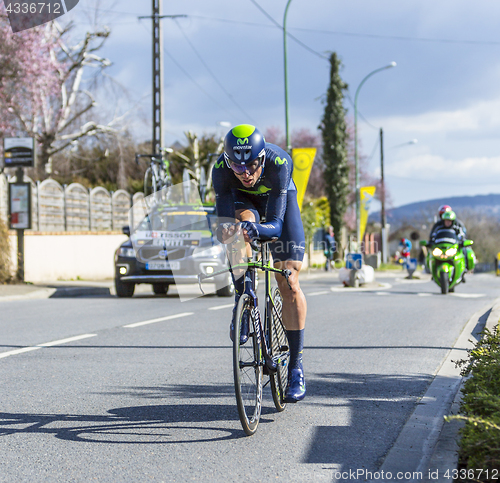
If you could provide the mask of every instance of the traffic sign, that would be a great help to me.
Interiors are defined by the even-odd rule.
[[[35,155],[34,138],[30,137],[23,138],[19,137],[20,138],[4,138],[4,162],[6,168],[17,167],[34,167]]]

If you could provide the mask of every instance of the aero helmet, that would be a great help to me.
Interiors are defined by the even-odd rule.
[[[265,141],[264,137],[261,133],[255,126],[247,124],[242,124],[231,129],[227,134],[224,140],[224,158],[228,167],[231,167],[231,164],[238,165],[246,165],[251,163],[258,158],[261,166],[264,162],[265,158]]]
[[[448,220],[452,221],[456,220],[456,216],[455,212],[451,211],[445,211],[442,215],[442,220]]]
[[[439,208],[439,214],[440,218],[442,218],[444,213],[447,212],[452,211],[452,210],[451,206],[447,205],[441,205]]]

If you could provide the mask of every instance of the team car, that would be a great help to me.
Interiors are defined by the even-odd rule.
[[[157,206],[149,213],[131,230],[130,226],[123,227],[123,231],[129,238],[115,251],[115,288],[117,297],[133,297],[136,284],[151,284],[155,295],[162,295],[167,293],[171,285],[198,283],[198,274],[209,275],[228,268],[224,246],[216,241],[215,232],[217,226],[214,206],[179,205],[171,206]],[[234,287],[229,271],[211,278],[216,288],[216,295],[227,297],[234,295]]]

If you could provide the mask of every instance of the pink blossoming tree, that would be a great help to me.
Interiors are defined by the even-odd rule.
[[[104,30],[86,33],[84,38],[73,46],[69,45],[69,27],[64,29],[56,21],[17,33],[12,33],[8,21],[3,3],[0,3],[0,136],[33,136],[38,146],[37,159],[38,176],[43,173],[43,167],[50,173],[51,157],[81,138],[105,132],[115,132],[116,118],[105,125],[91,120],[90,112],[96,104],[93,94],[82,87],[84,78],[88,78],[87,71],[92,71],[92,76],[99,76],[111,62],[97,54],[110,34],[109,30]]]

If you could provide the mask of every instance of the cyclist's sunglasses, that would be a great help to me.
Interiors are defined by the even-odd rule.
[[[237,174],[241,175],[246,172],[247,172],[251,175],[255,173],[262,165],[266,156],[263,152],[262,154],[249,163],[247,164],[238,164],[231,161],[229,163],[230,168]]]

